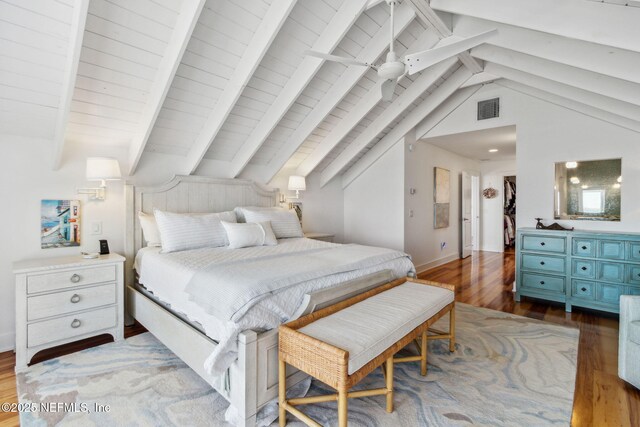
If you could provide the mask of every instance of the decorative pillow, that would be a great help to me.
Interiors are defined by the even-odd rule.
[[[230,248],[234,249],[246,247],[268,245],[270,246],[277,245],[277,240],[271,227],[270,222],[252,223],[231,223],[222,221],[222,224],[227,233]]]
[[[242,208],[245,219],[247,223],[253,222],[254,223],[269,221],[277,239],[284,238],[304,237],[298,217],[294,211],[281,209],[275,210],[257,210],[250,208]]]
[[[259,211],[286,211],[286,209],[279,207],[265,207],[252,206],[248,207],[235,207],[234,211],[236,215],[238,223],[243,223],[247,222],[244,215],[244,210]]]
[[[160,233],[163,253],[173,252],[206,247],[213,247],[226,246],[228,242],[225,230],[220,221],[233,222],[237,221],[233,211],[217,213],[189,214],[183,214],[167,212],[155,210],[154,214]]]
[[[154,247],[161,247],[161,239],[155,216],[151,214],[147,214],[139,210],[138,216],[141,227],[143,231],[143,235],[147,246]]]

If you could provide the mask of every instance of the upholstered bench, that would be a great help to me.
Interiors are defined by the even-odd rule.
[[[387,412],[393,412],[393,362],[421,361],[421,375],[426,375],[427,339],[449,339],[450,351],[455,351],[455,338],[454,287],[450,285],[407,278],[402,278],[280,326],[279,331],[279,405],[280,427],[286,424],[286,412],[289,412],[308,425],[320,426],[295,406],[330,401],[338,401],[339,427],[347,426],[347,399],[352,398],[386,394]],[[288,364],[336,389],[338,394],[290,399],[286,399],[285,369]],[[385,388],[348,392],[352,387],[385,362]],[[440,332],[434,336],[427,333],[429,326],[446,314],[450,313],[450,333]],[[420,355],[394,359],[395,353],[416,339]]]

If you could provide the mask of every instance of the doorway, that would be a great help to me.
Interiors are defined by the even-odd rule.
[[[479,206],[480,178],[478,174],[473,174],[463,171],[461,174],[461,210],[460,257],[465,258],[472,255],[474,251],[479,249],[478,239],[479,231]]]
[[[503,221],[504,247],[505,251],[511,251],[515,250],[516,232],[516,175],[506,176],[505,175],[503,184],[504,186],[504,204]]]

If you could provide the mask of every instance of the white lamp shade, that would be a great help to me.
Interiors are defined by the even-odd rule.
[[[291,191],[300,190],[306,190],[306,186],[305,177],[303,176],[295,176],[295,175],[289,177],[288,188],[288,190],[293,190]]]
[[[117,180],[121,179],[121,174],[119,164],[117,160],[113,158],[99,157],[88,157],[86,164],[86,176],[87,180]]]

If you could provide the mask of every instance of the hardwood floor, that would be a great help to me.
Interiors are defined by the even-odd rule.
[[[518,303],[514,303],[512,289],[515,273],[515,257],[513,253],[502,254],[485,252],[477,252],[470,258],[454,261],[421,274],[420,278],[456,284],[456,301],[579,328],[581,332],[580,337],[576,386],[572,426],[640,426],[640,392],[617,377],[618,316],[576,309],[573,313],[566,313],[563,306],[528,299]],[[17,402],[14,368],[15,358],[12,352],[0,353],[0,402]],[[33,359],[37,362],[111,341],[109,337],[102,336],[42,352]],[[0,412],[0,426],[18,426],[17,414]],[[126,328],[125,336],[131,336],[144,331],[141,326]]]
[[[466,259],[454,261],[421,274],[420,278],[448,283],[456,285],[456,300],[461,302],[555,323],[580,328],[580,336],[576,385],[571,426],[640,426],[640,392],[617,377],[618,316],[575,308],[573,313],[566,313],[563,305],[527,299],[519,303],[514,302],[512,290],[515,274],[515,253],[502,253],[478,252]]]

